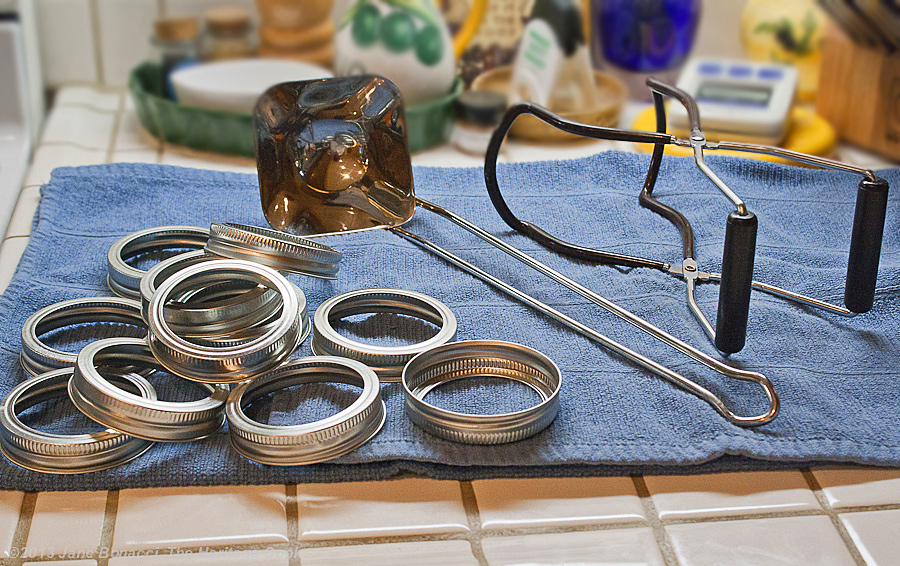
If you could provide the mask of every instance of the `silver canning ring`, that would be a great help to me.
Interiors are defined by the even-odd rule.
[[[191,265],[214,259],[218,259],[222,257],[207,252],[201,249],[187,252],[176,255],[160,262],[147,271],[140,281],[139,290],[141,298],[142,316],[147,320],[147,311],[150,301],[158,286],[167,278],[181,269]]]
[[[110,288],[117,295],[135,299],[140,298],[140,282],[145,272],[127,264],[126,260],[150,251],[183,248],[204,248],[210,234],[207,229],[190,226],[164,226],[137,231],[122,237],[112,245],[108,253],[108,272],[107,281]]]
[[[225,282],[192,292],[182,298],[176,303],[171,303],[166,306],[166,320],[174,332],[186,338],[222,337],[234,335],[258,324],[279,313],[282,305],[279,295],[270,289],[258,285],[248,290],[246,281],[235,280]]]
[[[451,441],[475,444],[496,444],[517,441],[533,435],[547,427],[557,415],[561,375],[559,368],[544,354],[522,345],[498,341],[463,341],[437,347],[413,358],[404,369],[402,381],[406,399],[406,412],[413,423],[430,433]],[[441,409],[424,401],[426,395],[440,385],[468,377],[493,377],[507,379],[523,383],[538,393],[542,400],[537,406],[511,413],[488,415],[473,415]]]
[[[299,346],[301,334],[299,299],[291,284],[276,270],[252,262],[239,260],[211,260],[184,268],[165,280],[153,296],[148,309],[149,341],[152,352],[166,369],[189,380],[208,383],[233,383],[254,377],[280,364]],[[249,280],[273,289],[281,296],[282,308],[275,322],[268,326],[263,335],[247,340],[227,340],[220,344],[189,341],[177,335],[164,319],[164,307],[172,296],[176,296],[187,288],[197,288],[220,282],[230,278]]]
[[[49,372],[20,383],[10,391],[0,406],[0,449],[9,460],[26,469],[50,474],[73,474],[97,471],[120,465],[139,456],[153,445],[151,441],[129,436],[114,430],[106,430],[92,433],[68,435],[41,432],[25,425],[18,417],[19,413],[41,401],[59,397],[67,397],[66,389],[75,368],[68,367]],[[111,378],[133,388],[145,399],[156,399],[156,394],[152,386],[140,376],[130,374]]]
[[[296,359],[253,380],[244,382],[233,389],[227,403],[226,412],[232,445],[240,454],[259,463],[283,466],[312,464],[332,459],[358,448],[377,434],[385,422],[386,414],[378,379],[372,370],[360,362],[344,358],[316,356]],[[243,409],[255,399],[275,391],[300,384],[317,382],[346,384],[363,387],[360,396],[348,407],[335,414],[319,421],[290,426],[278,426],[259,423],[246,416]]]
[[[130,366],[159,368],[159,364],[151,352],[146,340],[127,338],[112,338],[91,343],[82,350],[78,357],[73,376],[69,384],[69,395],[76,407],[90,418],[101,424],[137,437],[157,441],[173,442],[193,440],[211,435],[220,429],[224,421],[224,406],[229,393],[228,386],[201,384],[211,394],[201,400],[186,402],[174,402],[142,398],[117,387],[97,371],[97,365]]]
[[[398,289],[365,289],[346,293],[330,298],[321,304],[314,315],[312,349],[314,354],[346,357],[360,361],[373,369],[383,382],[399,382],[404,365],[416,355],[429,349],[455,340],[457,331],[457,321],[451,310],[441,302],[427,295],[418,292]],[[415,317],[439,326],[440,330],[432,337],[420,343],[402,346],[378,346],[362,343],[342,336],[333,328],[332,323],[344,317],[364,313],[391,313]]]
[[[29,375],[35,376],[52,370],[75,365],[77,353],[64,352],[50,347],[43,343],[38,337],[48,332],[72,325],[86,323],[121,323],[131,325],[146,330],[147,326],[141,315],[140,304],[132,299],[116,297],[71,298],[40,309],[26,320],[21,330],[22,348],[20,358],[21,364]]]
[[[278,309],[265,319],[249,326],[220,335],[210,335],[191,338],[192,342],[211,346],[250,340],[260,337],[277,325],[281,315],[281,301],[276,292]],[[297,347],[304,342],[311,332],[311,320],[308,313],[306,298],[302,290],[294,284],[289,283],[298,300],[298,322],[300,326],[300,335]],[[176,331],[180,336],[189,337]],[[170,329],[174,327],[170,323]]]
[[[265,228],[229,223],[213,223],[210,228],[206,250],[222,256],[256,262],[283,271],[288,271],[321,278],[335,279],[342,255],[339,251],[309,239],[294,235]]]
[[[254,326],[276,314],[281,307],[280,296],[274,291],[244,280],[228,280],[206,288],[195,289],[166,305],[166,321],[175,333],[186,338],[207,338],[226,337]],[[149,303],[159,284],[169,277],[187,266],[222,258],[201,250],[177,255],[159,263],[146,273],[140,284],[142,315],[147,321]]]

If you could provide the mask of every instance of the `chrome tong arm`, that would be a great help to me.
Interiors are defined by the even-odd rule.
[[[668,273],[682,277],[685,281],[687,302],[691,312],[711,341],[715,342],[715,330],[700,308],[695,295],[696,284],[706,281],[721,281],[721,275],[717,273],[700,271],[696,262],[692,257],[683,261],[681,267],[671,266],[665,267]],[[754,280],[751,284],[753,289],[788,300],[830,312],[848,318],[858,315],[844,307],[839,306],[772,285]]]
[[[714,344],[716,340],[716,334],[714,328],[700,308],[696,300],[695,293],[696,284],[700,281],[708,277],[708,274],[700,271],[697,262],[692,258],[686,258],[682,263],[680,274],[685,279],[686,295],[689,308],[695,318],[700,324],[704,331]],[[670,269],[673,274],[675,271]]]
[[[701,128],[699,110],[694,99],[682,90],[652,78],[647,78],[647,85],[653,92],[674,98],[680,102],[687,112],[691,126],[690,140],[685,144],[683,140],[675,141],[677,145],[688,145],[692,147],[696,165],[704,174],[735,206],[737,213],[747,215],[747,209],[743,200],[706,164],[703,151],[709,144]]]
[[[769,405],[766,412],[757,416],[738,416],[715,394],[693,381],[607,337],[506,283],[433,243],[395,226],[393,231],[516,299],[556,320],[569,328],[615,353],[628,359],[658,376],[663,378],[706,401],[730,422],[738,426],[748,427],[762,425],[772,421],[779,412],[779,398],[771,382],[763,374],[726,367],[728,371],[717,371],[729,377],[751,381],[760,385],[765,392]]]
[[[760,144],[725,141],[718,142],[708,142],[706,148],[712,150],[723,150],[764,154],[790,159],[797,162],[834,170],[850,172],[859,174],[874,182],[881,179],[871,170],[863,168],[828,158],[806,154],[782,148]],[[679,145],[684,145],[680,142],[675,142]]]
[[[855,317],[858,313],[851,311],[844,307],[839,306],[772,285],[765,283],[753,281],[753,288],[771,295],[780,297],[784,299],[803,304],[849,318]],[[722,275],[715,273],[708,273],[709,277],[716,280],[720,279]]]
[[[730,421],[741,426],[756,426],[768,423],[777,415],[779,407],[778,398],[770,381],[760,373],[733,368],[695,348],[558,272],[445,208],[416,197],[416,204],[449,220],[490,244],[626,321],[705,366],[727,377],[755,382],[763,387],[769,400],[769,409],[761,415],[750,417],[740,417],[725,407],[721,400],[695,383],[658,364],[611,341],[607,344],[610,348],[653,372],[686,388],[713,405]],[[497,287],[521,299],[523,294],[513,288],[510,292],[504,287]],[[438,254],[469,271],[466,267],[444,254]],[[549,311],[542,311],[563,322]],[[437,253],[436,246],[427,246]],[[532,307],[539,308],[536,304],[528,302]],[[628,355],[626,351],[636,356]]]
[[[692,281],[688,281],[688,298],[690,307],[719,351],[728,354],[740,351],[745,344],[748,319],[758,221],[755,215],[747,210],[745,203],[707,165],[704,158],[704,149],[707,145],[707,141],[701,129],[699,110],[693,98],[683,91],[649,77],[646,82],[652,93],[656,109],[657,133],[664,133],[666,129],[665,109],[662,96],[667,95],[678,100],[686,109],[691,125],[691,133],[689,144],[693,151],[696,165],[713,184],[734,204],[735,208],[727,217],[722,262],[722,272],[715,331],[710,332],[711,328],[693,298]],[[661,145],[657,142],[654,157],[661,152]]]

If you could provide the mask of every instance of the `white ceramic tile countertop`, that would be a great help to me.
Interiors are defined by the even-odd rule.
[[[0,566],[51,563],[73,566],[334,565],[472,565],[629,564],[693,566],[728,564],[778,564],[877,565],[900,564],[900,470],[835,467],[718,475],[499,480],[452,482],[409,477],[393,481],[322,485],[135,489],[107,492],[67,493],[28,493],[0,491]],[[133,161],[255,172],[253,160],[224,158],[161,144],[141,130],[127,96],[118,91],[101,91],[88,87],[65,87],[58,95],[0,250],[0,290],[5,288],[27,243],[41,185],[56,166]],[[515,150],[517,159],[583,156],[612,146],[587,143],[556,150],[523,146]],[[424,165],[479,165],[481,160],[444,148],[415,155],[414,163]],[[874,169],[890,164],[846,148],[839,157]]]

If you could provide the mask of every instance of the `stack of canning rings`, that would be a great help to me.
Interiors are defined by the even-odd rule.
[[[6,457],[22,467],[47,473],[85,473],[119,465],[141,455],[155,442],[181,442],[201,439],[218,431],[227,419],[233,449],[251,460],[270,465],[300,465],[326,461],[355,449],[376,435],[387,418],[379,383],[402,381],[409,418],[427,432],[452,441],[485,444],[515,441],[543,430],[556,416],[561,372],[546,356],[523,346],[495,341],[456,342],[457,319],[446,305],[424,294],[396,289],[366,289],[335,296],[320,305],[311,324],[304,293],[279,272],[286,271],[322,278],[336,278],[341,253],[311,240],[262,228],[231,224],[213,224],[209,231],[191,226],[171,226],[138,231],[115,242],[108,254],[108,285],[119,296],[67,300],[36,311],[23,325],[21,363],[31,378],[12,389],[0,407],[0,449]],[[264,425],[249,418],[244,409],[258,398],[295,385],[314,382],[343,383],[359,387],[363,391],[346,409],[319,421],[291,426]],[[472,376],[498,377],[523,383],[541,395],[540,405],[505,415],[469,415],[445,410],[425,402],[427,393],[448,382]],[[400,346],[374,346],[349,339],[335,331],[334,322],[361,313],[387,313],[419,318],[440,327],[436,334],[418,344]],[[38,402],[67,395],[78,410],[108,429],[102,433],[67,435],[43,433],[23,424],[18,415]],[[119,323],[139,328],[146,338],[107,338],[89,343],[77,355],[50,348],[39,337],[64,327],[84,323]],[[207,394],[203,399],[185,402],[162,401],[147,378],[159,370],[198,384]],[[126,263],[141,255],[175,249],[189,249],[160,262],[146,273]],[[286,361],[313,329],[312,356]]]

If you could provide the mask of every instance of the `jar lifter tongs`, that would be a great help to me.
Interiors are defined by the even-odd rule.
[[[379,76],[326,79],[283,84],[272,88],[259,99],[254,115],[260,185],[265,215],[272,228],[309,235],[299,223],[292,224],[284,214],[301,202],[310,207],[294,218],[316,218],[315,234],[324,235],[348,230],[347,217],[368,215],[372,217],[369,227],[388,228],[582,335],[706,401],[733,424],[744,427],[757,426],[771,422],[779,413],[779,399],[771,381],[761,373],[731,367],[666,332],[496,237],[449,210],[414,196],[412,188],[411,159],[405,142],[390,148],[389,172],[383,166],[374,172],[380,176],[366,191],[350,186],[327,195],[329,202],[322,201],[323,191],[306,185],[303,180],[321,172],[311,170],[333,162],[334,172],[322,178],[339,179],[348,174],[348,162],[341,157],[353,151],[356,156],[372,138],[385,145],[392,136],[402,138],[405,126],[402,119],[402,99],[396,87]],[[433,243],[398,227],[412,218],[416,205],[434,212],[712,370],[727,377],[754,382],[762,387],[769,403],[765,412],[754,416],[737,416],[719,397],[699,384],[590,328],[489,274]],[[408,179],[408,186],[386,191],[385,180]],[[298,137],[296,143],[278,148],[273,145],[290,133]],[[265,178],[263,159],[270,159],[264,167],[283,167],[276,174]],[[284,203],[273,201],[272,207],[266,207],[267,193],[276,194]],[[372,156],[389,150],[384,147],[367,149]],[[377,135],[363,133],[368,124]],[[301,152],[294,155],[281,155],[279,151]],[[285,122],[293,132],[279,129]],[[292,118],[281,123],[286,113]]]
[[[888,183],[868,170],[837,161],[770,146],[723,141],[710,143],[701,130],[699,110],[693,98],[683,91],[650,78],[646,81],[653,94],[658,132],[637,132],[572,122],[531,103],[516,104],[507,111],[495,132],[486,155],[484,174],[487,190],[494,207],[507,225],[554,252],[581,261],[610,265],[656,269],[685,279],[688,306],[718,350],[725,354],[732,354],[743,349],[746,335],[751,289],[759,290],[779,297],[846,317],[869,311],[873,305],[887,203]],[[683,259],[681,265],[589,248],[566,242],[534,224],[517,218],[504,199],[498,182],[497,161],[500,146],[514,121],[523,114],[529,114],[563,131],[583,137],[655,144],[639,201],[640,205],[664,217],[677,227],[682,237]],[[705,162],[704,151],[717,149],[767,154],[830,169],[853,172],[863,177],[859,184],[848,261],[843,307],[752,279],[757,231],[757,219],[744,202]],[[701,271],[694,257],[694,238],[690,222],[682,213],[656,199],[653,192],[666,144],[692,148],[695,165],[736,208],[727,217],[721,274]],[[666,133],[666,121],[663,95],[671,96],[685,107],[691,123],[690,138],[685,140]],[[695,285],[705,281],[720,281],[716,327],[711,324],[695,300]]]

